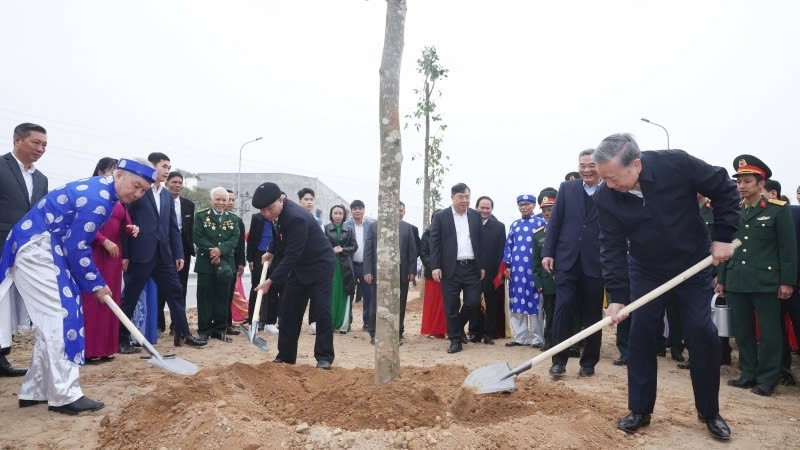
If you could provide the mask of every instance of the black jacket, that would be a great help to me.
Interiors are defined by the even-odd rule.
[[[181,221],[182,225],[181,232],[181,236],[185,260],[196,254],[194,246],[193,235],[193,231],[195,208],[195,203],[185,197],[179,197],[181,208]]]
[[[414,240],[413,231],[410,224],[401,220],[399,223],[399,251],[400,261],[399,265],[401,280],[401,284],[410,275],[416,274],[416,266],[417,250]],[[364,275],[369,274],[377,277],[377,256],[378,222],[373,220],[365,230],[365,242],[363,266]],[[373,284],[377,283],[377,278],[374,278]]]
[[[547,227],[542,256],[554,258],[554,267],[556,271],[566,272],[578,265],[585,276],[597,278],[601,278],[599,228],[597,207],[585,191],[581,178],[564,182],[560,185]]]
[[[342,277],[345,293],[352,296],[355,292],[355,281],[352,263],[352,256],[358,248],[354,230],[347,225],[342,225],[341,237],[337,237],[336,224],[330,223],[325,226],[325,232],[330,242],[332,247],[338,246],[342,246],[342,252],[338,254],[334,254],[341,264],[342,272]]]
[[[494,217],[490,217],[483,226],[481,242],[481,254],[483,259],[481,268],[485,270],[485,276],[484,281],[493,282],[494,278],[497,274],[503,259],[506,237],[505,225]]]
[[[238,223],[239,229],[239,236],[236,248],[234,254],[234,260],[237,267],[244,266],[246,265],[245,244],[245,228],[243,220],[237,216]]]
[[[427,279],[432,279],[432,272],[430,258],[430,227],[423,232],[420,243],[420,249],[419,253],[421,261],[423,265],[424,277]]]
[[[709,255],[710,241],[705,223],[697,206],[697,192],[701,193],[710,199],[713,206],[715,240],[730,243],[738,227],[740,218],[739,197],[735,184],[723,168],[713,166],[680,150],[642,151],[642,169],[638,179],[644,199],[627,192],[620,192],[610,189],[603,183],[593,196],[599,217],[602,271],[610,302],[627,303],[631,302],[629,282],[629,259],[645,276],[657,281],[666,281],[689,268]]]
[[[0,251],[1,253],[8,234],[11,229],[31,208],[35,204],[48,192],[48,178],[37,169],[32,175],[33,181],[32,197],[28,199],[28,191],[21,171],[17,162],[12,153],[7,153],[0,160]]]
[[[430,258],[432,270],[442,269],[442,278],[450,278],[455,271],[457,256],[457,239],[452,206],[442,210],[435,214],[430,228]],[[476,211],[468,208],[466,212],[474,257],[480,268],[484,267],[481,252],[482,222],[480,214]]]
[[[287,199],[284,204],[283,209],[276,222],[276,227],[279,238],[271,241],[269,252],[275,255],[279,251],[283,252],[279,263],[272,262],[274,269],[269,277],[275,284],[284,284],[291,277],[299,283],[305,285],[313,284],[322,277],[332,280],[335,261],[330,242],[323,232],[315,218],[306,210],[293,201]]]

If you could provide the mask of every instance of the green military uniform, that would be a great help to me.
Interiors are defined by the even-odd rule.
[[[777,295],[780,285],[795,286],[797,274],[797,253],[795,232],[791,212],[784,201],[766,199],[762,197],[753,204],[745,204],[736,236],[742,243],[729,261],[718,268],[718,283],[723,285],[728,304],[733,308],[733,331],[739,350],[741,373],[740,379],[763,386],[769,390],[762,395],[768,395],[777,382],[780,371],[782,342],[780,318],[780,300]],[[735,177],[747,174],[757,174],[766,179],[772,175],[770,169],[756,158],[749,155],[743,155],[734,160]],[[760,336],[757,344],[755,333],[754,312],[758,320]]]
[[[215,337],[223,339],[227,326],[228,309],[230,304],[231,296],[230,287],[236,272],[234,254],[240,233],[237,216],[224,210],[220,215],[212,209],[205,209],[196,213],[194,218],[193,235],[194,242],[197,247],[197,255],[195,263],[195,271],[198,275],[197,292],[198,324],[198,330],[201,336],[209,337]],[[222,254],[218,264],[213,264],[209,253],[211,248],[218,248]]]
[[[544,348],[546,349],[552,346],[552,321],[554,313],[556,288],[554,279],[552,274],[547,272],[543,267],[541,263],[542,259],[542,252],[546,235],[546,227],[540,227],[534,231],[534,244],[532,247],[534,266],[533,270],[535,285],[540,291],[542,295],[544,314],[545,312],[545,326],[544,333],[545,343]],[[557,191],[553,189],[545,189],[540,194],[538,198],[538,202],[541,208],[552,207],[554,204]]]

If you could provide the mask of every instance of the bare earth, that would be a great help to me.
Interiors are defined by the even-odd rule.
[[[535,349],[498,345],[469,344],[461,354],[447,355],[445,341],[419,336],[421,301],[410,301],[406,318],[409,337],[401,348],[402,378],[385,386],[374,386],[374,350],[361,326],[360,304],[355,310],[354,332],[335,336],[336,358],[332,372],[314,369],[313,336],[302,333],[297,366],[270,364],[276,353],[276,338],[262,334],[270,343],[270,352],[261,353],[240,335],[228,344],[213,340],[205,349],[174,348],[166,335],[156,347],[163,353],[173,353],[197,364],[202,370],[194,377],[177,376],[141,362],[137,356],[118,356],[113,362],[81,368],[81,385],[88,396],[105,401],[106,408],[96,413],[72,417],[48,412],[44,405],[19,410],[16,402],[20,378],[0,378],[0,448],[139,448],[172,449],[219,448],[235,449],[280,448],[412,448],[606,448],[613,447],[709,449],[718,448],[797,448],[800,437],[800,387],[780,387],[771,399],[723,385],[738,372],[730,367],[722,367],[721,409],[734,433],[730,443],[715,442],[696,418],[688,371],[677,369],[674,360],[659,358],[659,395],[652,424],[631,437],[615,429],[615,420],[626,413],[626,368],[613,366],[610,361],[617,356],[612,329],[605,330],[601,361],[593,378],[577,378],[577,361],[571,361],[564,381],[554,382],[547,375],[548,365],[540,365],[520,376],[515,393],[477,396],[459,387],[470,370],[504,360],[514,366],[537,354]],[[31,334],[22,334],[11,356],[14,365],[26,366],[31,352]]]

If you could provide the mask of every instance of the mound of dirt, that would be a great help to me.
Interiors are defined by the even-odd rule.
[[[443,365],[428,368],[404,367],[401,378],[382,386],[374,385],[374,370],[335,368],[328,372],[313,367],[266,363],[254,366],[238,363],[229,366],[202,371],[192,378],[170,377],[160,382],[155,390],[134,400],[115,419],[103,418],[100,443],[110,447],[137,447],[154,443],[189,448],[198,445],[209,447],[232,445],[259,447],[261,439],[250,425],[258,423],[275,423],[303,428],[316,425],[348,431],[387,430],[447,429],[454,425],[472,428],[506,424],[525,416],[552,416],[592,437],[592,446],[618,445],[609,419],[619,415],[620,409],[602,400],[579,394],[557,383],[539,381],[536,377],[523,377],[518,382],[518,389],[510,393],[479,395],[460,387],[468,372],[463,366]],[[240,432],[235,437],[227,436],[234,428]],[[550,433],[563,433],[562,429],[553,429]]]

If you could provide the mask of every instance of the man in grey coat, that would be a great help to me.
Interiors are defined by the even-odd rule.
[[[401,344],[403,339],[404,327],[404,319],[407,300],[409,283],[416,278],[416,262],[418,254],[412,227],[409,223],[400,219],[399,224],[400,265],[400,298],[399,329]],[[371,343],[374,344],[377,304],[376,284],[377,280],[377,222],[370,222],[365,235],[364,259],[363,264],[364,280],[372,286],[373,292],[373,299],[368,314],[369,322],[367,326],[371,339]]]
[[[0,255],[7,237],[11,229],[48,191],[48,178],[33,166],[46,151],[47,141],[46,130],[39,125],[24,122],[15,128],[13,138],[13,151],[4,155],[0,161]],[[0,312],[0,376],[24,376],[28,370],[13,368],[6,358],[10,351],[11,337],[17,327],[21,311],[11,311],[11,302],[6,302],[5,307]]]

